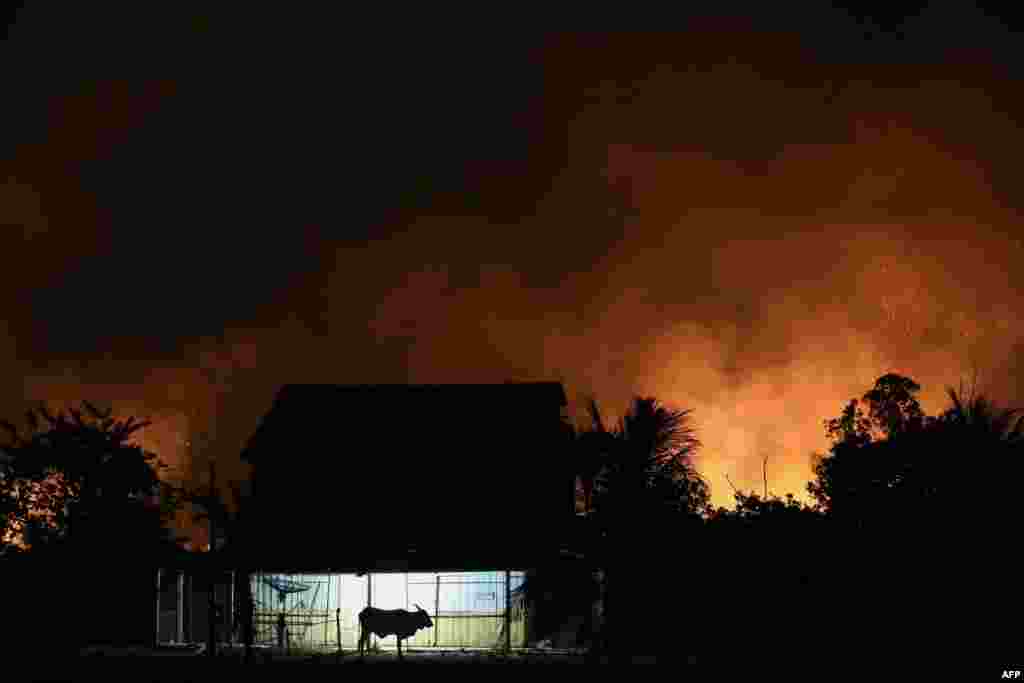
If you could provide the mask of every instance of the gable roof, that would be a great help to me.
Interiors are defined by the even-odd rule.
[[[316,421],[334,424],[347,420],[355,427],[364,430],[383,429],[403,423],[425,423],[462,417],[462,429],[484,426],[481,418],[491,414],[497,419],[558,414],[568,404],[561,382],[531,382],[496,384],[438,384],[424,385],[390,384],[359,385],[293,384],[283,386],[279,391],[271,408],[243,449],[241,456],[244,461],[258,464],[271,449],[264,447],[287,433],[296,439]]]
[[[254,464],[253,489],[246,525],[252,532],[245,551],[262,555],[261,565],[279,562],[296,566],[339,567],[385,559],[414,560],[418,566],[453,567],[518,561],[537,552],[550,552],[573,518],[575,503],[567,424],[564,420],[565,392],[559,383],[487,385],[285,385],[246,446],[243,458]],[[408,548],[417,548],[416,558],[408,555]]]

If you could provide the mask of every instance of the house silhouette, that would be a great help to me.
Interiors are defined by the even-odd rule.
[[[244,564],[266,571],[353,571],[376,570],[443,571],[529,567],[559,551],[574,520],[574,482],[569,449],[571,434],[565,419],[566,397],[560,382],[483,385],[285,385],[243,450],[242,458],[253,465],[252,484],[240,531],[230,555],[244,555]]]

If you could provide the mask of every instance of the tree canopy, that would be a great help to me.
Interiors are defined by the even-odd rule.
[[[5,420],[0,425],[8,434],[8,442],[0,448],[6,462],[0,498],[5,500],[5,544],[26,550],[60,546],[68,548],[81,542],[105,547],[126,546],[137,547],[139,542],[170,543],[164,524],[181,504],[175,489],[159,481],[158,471],[165,466],[156,456],[132,441],[132,435],[150,423],[133,418],[115,419],[110,410],[101,411],[89,402],[83,402],[82,407],[52,414],[44,405],[26,413],[27,434]]]
[[[855,399],[850,401],[839,418],[825,422],[826,432],[833,442],[828,454],[817,457],[814,467],[814,480],[807,486],[822,511],[840,520],[877,524],[877,528],[898,532],[909,524],[922,528],[951,523],[963,511],[964,501],[970,497],[964,472],[969,461],[989,471],[993,490],[1003,491],[1000,498],[1008,498],[1007,482],[1018,481],[1024,436],[1024,421],[1015,410],[999,409],[980,393],[964,397],[951,387],[946,389],[952,404],[937,416],[924,416],[915,396],[920,387],[910,378],[889,374],[879,378],[874,387],[861,398],[870,411],[866,417]]]
[[[577,432],[575,440],[577,471],[580,475],[588,508],[593,510],[597,518],[610,522],[636,517],[646,511],[652,521],[664,514],[700,514],[709,507],[710,488],[694,467],[692,459],[701,445],[689,423],[691,411],[669,409],[656,399],[636,397],[614,428],[606,426],[595,401],[589,403],[591,427]]]

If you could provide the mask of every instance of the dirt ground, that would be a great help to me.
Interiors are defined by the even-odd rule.
[[[142,647],[127,647],[102,646],[82,649],[78,660],[84,666],[125,666],[129,660],[134,664],[146,668],[146,663],[161,662],[156,668],[184,666],[197,669],[219,669],[224,666],[243,666],[268,665],[316,669],[347,664],[362,666],[373,664],[476,664],[507,665],[530,664],[555,665],[578,665],[607,663],[607,658],[588,658],[584,653],[552,650],[528,650],[516,651],[507,655],[500,652],[481,650],[404,651],[404,658],[400,662],[395,651],[386,651],[370,654],[361,659],[355,652],[347,651],[340,656],[333,653],[308,655],[285,654],[262,648],[256,648],[249,663],[245,663],[240,648],[222,650],[217,657],[206,657],[198,647],[163,647],[158,650]],[[657,658],[652,656],[634,656],[631,662],[637,664],[657,664]],[[687,664],[697,664],[694,657],[682,659]]]

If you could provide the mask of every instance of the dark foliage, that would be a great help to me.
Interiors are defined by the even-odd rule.
[[[2,448],[7,464],[4,486],[10,501],[7,521],[22,530],[27,545],[35,550],[60,545],[67,551],[74,545],[105,549],[116,554],[119,547],[139,548],[139,542],[153,542],[158,547],[171,542],[164,524],[182,502],[173,489],[159,481],[158,470],[166,466],[155,455],[130,442],[131,435],[150,423],[131,418],[118,420],[85,401],[82,409],[52,414],[43,406],[26,414],[29,435],[23,435],[9,422],[1,423],[11,438]]]
[[[155,502],[161,488],[156,469],[162,465],[155,455],[130,442],[131,435],[147,424],[133,419],[117,420],[86,402],[83,410],[52,414],[43,407],[26,415],[29,433],[23,436],[11,423],[2,423],[10,438],[2,449],[5,461],[3,487],[8,527],[23,536],[23,545],[7,545],[4,560],[6,613],[22,615],[11,632],[24,654],[40,647],[49,654],[73,651],[90,642],[150,642],[153,633],[139,626],[151,622],[156,567],[172,563],[179,551],[164,523],[179,503],[172,495]]]
[[[670,569],[700,531],[701,516],[709,510],[710,489],[691,463],[700,443],[689,424],[690,411],[675,411],[660,404],[655,398],[637,398],[614,428],[607,427],[594,400],[589,401],[590,427],[574,432],[575,468],[581,483],[586,528],[578,534],[589,557],[603,569],[603,604],[606,620],[599,648],[624,652],[636,647],[641,634],[625,625],[640,616],[642,584],[640,567]],[[548,578],[527,579],[527,594],[541,599],[546,592],[567,595],[592,595],[595,581],[591,566],[580,566],[569,572],[548,572]],[[573,612],[568,612],[573,600],[554,607],[555,614],[588,613],[589,605],[577,600]],[[642,635],[649,647],[660,649],[666,644],[647,629]],[[553,584],[562,586],[554,591],[541,588]],[[541,626],[554,629],[554,621]]]
[[[836,542],[831,561],[850,586],[846,608],[852,613],[892,613],[878,628],[914,633],[933,642],[949,641],[966,620],[974,624],[970,640],[973,647],[994,646],[1005,634],[995,618],[982,618],[980,605],[1005,603],[1015,583],[1005,563],[998,560],[998,548],[1014,538],[1022,516],[1017,502],[1022,463],[1022,422],[1016,411],[998,409],[980,394],[964,397],[951,388],[947,389],[952,405],[936,417],[923,416],[914,396],[919,385],[906,378],[886,374],[864,398],[870,407],[870,424],[883,438],[873,438],[853,401],[839,419],[825,423],[834,444],[827,455],[818,457],[809,489],[827,519],[831,536]],[[967,475],[968,467],[983,474],[984,482]]]

